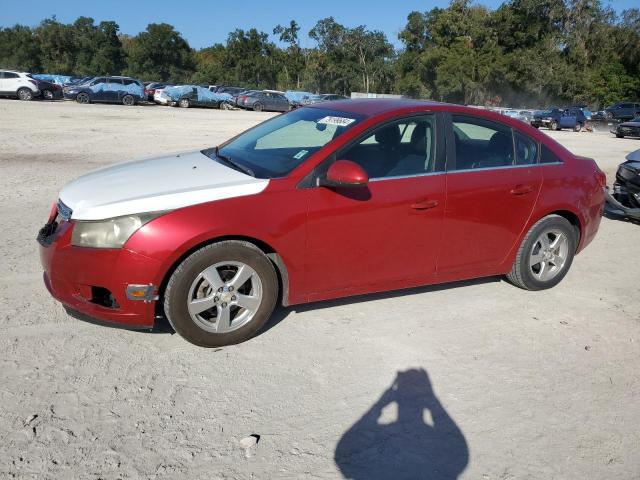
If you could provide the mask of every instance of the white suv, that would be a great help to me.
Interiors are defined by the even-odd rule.
[[[0,95],[5,96],[16,96],[21,100],[27,101],[31,100],[40,93],[38,86],[38,82],[30,77],[28,73],[8,70],[0,70]]]

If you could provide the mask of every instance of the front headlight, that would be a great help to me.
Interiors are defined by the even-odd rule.
[[[112,218],[98,221],[76,221],[72,233],[71,244],[75,246],[98,248],[121,248],[128,239],[142,226],[165,212],[152,212]]]

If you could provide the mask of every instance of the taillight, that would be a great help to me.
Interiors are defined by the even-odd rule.
[[[30,79],[27,81],[29,82],[36,86],[36,87],[38,86],[38,82],[34,80]]]

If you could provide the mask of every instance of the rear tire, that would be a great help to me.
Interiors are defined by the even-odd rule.
[[[549,126],[549,129],[552,130],[560,130],[558,126],[558,123],[554,121],[552,121]]]
[[[581,131],[583,126],[582,125],[581,123],[577,123],[574,127],[574,132],[579,132]]]
[[[558,215],[550,215],[543,218],[533,225],[526,235],[519,248],[512,269],[507,275],[507,279],[514,285],[527,290],[541,290],[550,288],[558,284],[567,273],[572,263],[577,246],[577,236],[573,226],[568,220]]]
[[[256,102],[255,104],[254,102],[253,109],[254,111],[259,112],[263,111],[264,107],[260,102]]]
[[[617,133],[615,134],[617,138],[623,138],[626,136],[623,134]]]
[[[23,101],[31,101],[33,98],[33,92],[28,88],[22,88],[18,89],[17,94],[18,98]]]
[[[123,105],[127,106],[131,106],[135,105],[135,100],[133,96],[128,94],[122,98],[122,101]]]
[[[252,244],[244,241],[223,241],[202,247],[185,259],[171,275],[164,293],[164,311],[174,330],[189,342],[202,347],[216,347],[240,343],[255,335],[269,319],[275,307],[278,294],[278,281],[274,266],[261,250]],[[240,268],[251,274],[243,282]],[[194,302],[201,304],[194,307]]]

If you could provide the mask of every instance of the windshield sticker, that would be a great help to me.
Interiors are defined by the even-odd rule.
[[[343,117],[327,116],[317,121],[318,124],[334,125],[341,126],[347,126],[354,122],[355,119]]]
[[[301,150],[297,153],[295,154],[293,158],[297,159],[301,159],[302,158],[306,155],[308,154],[308,150],[303,150],[305,149]]]

